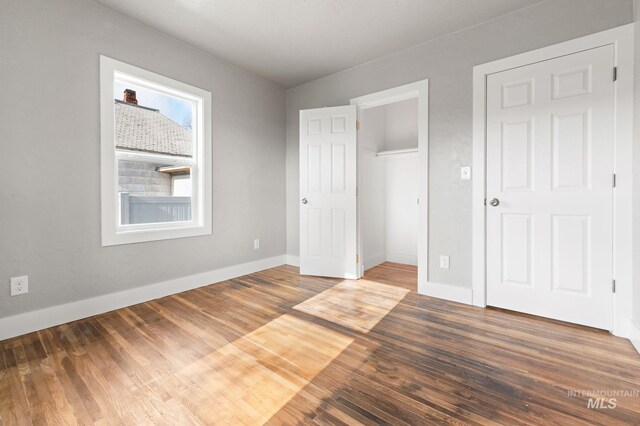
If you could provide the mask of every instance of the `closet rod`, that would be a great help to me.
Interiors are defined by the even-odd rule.
[[[392,150],[386,151],[382,151],[377,153],[376,156],[384,156],[402,154],[412,153],[416,153],[418,152],[418,148],[409,148],[411,149]]]

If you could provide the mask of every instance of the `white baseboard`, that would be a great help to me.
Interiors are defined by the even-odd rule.
[[[0,319],[0,340],[6,339],[107,312],[200,287],[286,264],[287,256],[281,255],[201,273],[113,293],[24,313]]]
[[[418,293],[429,296],[471,305],[472,303],[472,289],[468,287],[464,287],[458,286],[429,282],[424,285],[419,284]]]
[[[386,260],[386,253],[382,252],[384,253],[379,253],[375,255],[369,256],[370,257],[364,259],[364,269],[367,270],[385,262]]]
[[[396,252],[386,252],[386,261],[391,262],[411,265],[417,266],[417,254],[408,254]]]
[[[291,266],[298,267],[300,266],[300,261],[298,256],[288,255],[286,255],[286,264]]]
[[[628,337],[631,342],[637,351],[640,353],[640,325],[638,325],[633,319],[629,319],[629,333]]]

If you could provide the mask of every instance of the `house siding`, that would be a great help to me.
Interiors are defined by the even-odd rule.
[[[147,196],[172,196],[172,182],[171,175],[166,173],[156,172],[157,168],[163,166],[162,164],[120,160],[118,177],[119,183],[119,192],[126,192],[132,195]]]

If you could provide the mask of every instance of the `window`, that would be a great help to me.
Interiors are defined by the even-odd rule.
[[[109,58],[101,56],[101,107],[102,245],[105,246],[211,234],[211,94],[203,90]]]

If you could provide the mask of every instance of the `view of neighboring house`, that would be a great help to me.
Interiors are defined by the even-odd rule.
[[[168,164],[123,160],[118,161],[118,178],[121,207],[121,224],[191,220],[191,181],[189,168]],[[192,131],[182,126],[164,115],[157,109],[139,105],[135,91],[126,89],[122,100],[115,99],[114,114],[116,148],[124,150],[168,155],[188,158],[192,157],[193,144]]]

